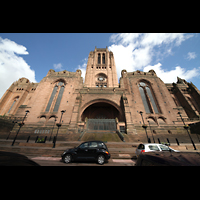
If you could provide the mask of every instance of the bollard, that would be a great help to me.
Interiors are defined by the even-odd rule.
[[[38,139],[38,137],[37,135],[35,142],[36,143]]]
[[[46,143],[47,136],[45,136],[44,143]]]
[[[159,137],[158,139],[157,137],[159,144],[161,144]]]
[[[55,140],[56,136],[54,136],[53,139],[52,143],[55,143]]]
[[[177,138],[175,138],[176,141],[178,146],[179,146],[179,142]]]
[[[27,140],[27,144],[29,142],[30,136],[28,136]]]
[[[170,146],[170,142],[168,138],[166,138],[168,143],[169,143],[169,147]]]
[[[55,148],[56,136],[54,136],[53,141],[53,147],[51,148]]]

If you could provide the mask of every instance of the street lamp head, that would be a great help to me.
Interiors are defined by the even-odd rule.
[[[178,112],[179,115],[182,113]]]
[[[27,110],[24,112],[28,113],[31,111]]]
[[[142,116],[143,112],[142,111],[139,112]]]
[[[67,110],[62,110],[61,113],[65,113],[66,111]]]

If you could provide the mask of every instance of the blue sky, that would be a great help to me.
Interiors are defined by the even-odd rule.
[[[147,33],[143,34],[137,33],[122,33],[117,34],[107,33],[48,33],[0,33],[0,82],[1,86],[0,91],[0,98],[9,86],[15,81],[22,77],[26,77],[32,82],[40,82],[50,69],[57,71],[67,70],[70,71],[82,70],[82,75],[84,76],[87,64],[87,59],[90,51],[93,51],[95,47],[100,48],[104,48],[107,46],[114,54],[118,77],[119,79],[122,69],[125,69],[129,72],[138,70],[147,71],[154,69],[159,77],[166,83],[176,82],[178,76],[192,82],[200,89],[200,34],[191,33],[187,34],[179,33],[166,33],[161,34],[157,33]]]

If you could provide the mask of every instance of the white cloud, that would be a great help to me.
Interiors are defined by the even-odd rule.
[[[135,68],[135,62],[132,55],[132,48],[133,50],[131,43],[129,46],[125,47],[122,45],[116,45],[114,44],[109,47],[108,48],[110,52],[111,50],[114,54],[115,64],[116,62],[117,74],[119,78],[121,75],[121,70],[126,69],[128,71],[132,71],[137,68]]]
[[[26,54],[30,54],[26,51],[26,47],[25,47],[14,42],[6,38],[4,39],[3,40],[0,36],[0,51],[3,52],[8,52],[8,53],[13,55],[14,53],[26,55]]]
[[[195,52],[188,52],[186,59],[191,60],[191,59],[195,59],[197,56]]]
[[[16,43],[15,42],[8,39],[2,39],[0,36],[0,86],[1,84],[0,91],[0,99],[2,96],[14,81],[18,80],[20,78],[24,77],[28,78],[31,82],[37,82],[35,78],[35,71],[30,68],[30,67],[23,58],[16,54],[27,55],[29,54],[26,47],[25,47]]]
[[[55,64],[53,65],[55,70],[57,70],[62,71],[63,69],[63,67],[61,63],[57,63],[59,64]]]
[[[81,78],[82,76],[83,78],[83,82],[85,79],[85,77],[87,65],[88,58],[85,58],[82,60],[83,64],[82,65],[78,65],[78,70],[79,68],[82,72]]]
[[[200,75],[200,67],[197,69],[195,68],[191,70],[184,70],[186,69],[179,67],[181,66],[176,66],[175,69],[168,71],[161,68],[162,64],[160,63],[157,64],[153,66],[149,65],[143,69],[145,70],[143,71],[147,72],[152,69],[156,72],[157,75],[163,82],[168,83],[176,82],[177,80],[177,76],[181,78],[186,80],[187,81],[195,77]]]
[[[148,71],[145,69],[149,69],[151,63],[154,57],[156,57],[157,62],[161,60],[165,57],[169,55],[173,55],[172,48],[175,46],[179,46],[184,41],[194,36],[193,34],[177,33],[123,33],[119,34],[112,34],[109,41],[115,43],[107,48],[114,53],[115,60],[117,71],[118,77],[122,76],[121,75],[121,70],[125,69],[129,72],[141,70]],[[187,80],[198,75],[199,69],[195,68],[187,71],[179,66],[173,70],[167,71],[161,68],[162,64],[159,63],[153,66],[156,72],[157,70],[157,75],[165,82],[171,82],[176,81],[176,77],[179,76]],[[190,54],[192,58],[195,56]],[[162,76],[165,75],[171,75],[169,76]]]

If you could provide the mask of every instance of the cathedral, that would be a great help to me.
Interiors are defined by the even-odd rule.
[[[187,137],[182,120],[183,118],[185,125],[199,122],[200,114],[200,91],[191,83],[178,77],[176,83],[164,83],[156,74],[154,70],[143,72],[138,70],[133,72],[127,72],[126,69],[122,70],[120,79],[118,80],[115,62],[113,53],[106,48],[96,48],[89,53],[87,67],[84,82],[79,69],[74,72],[65,71],[56,72],[50,69],[45,77],[38,83],[32,83],[26,78],[21,78],[10,86],[5,92],[0,101],[0,115],[14,122],[21,122],[24,117],[24,124],[19,133],[19,138],[51,136],[56,136],[58,123],[60,123],[60,129],[57,137],[61,140],[82,140],[87,139],[87,134],[118,134],[121,139],[127,141],[140,141],[147,142],[146,138],[163,138],[163,140],[170,138]],[[11,139],[15,134],[19,127],[17,123],[14,123],[14,126],[10,133]],[[1,133],[1,139],[2,135],[7,133]]]

